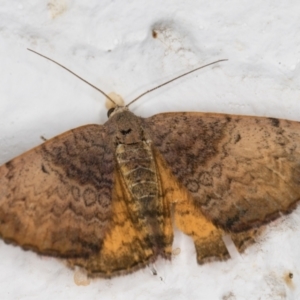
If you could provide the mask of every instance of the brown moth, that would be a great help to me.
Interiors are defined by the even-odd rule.
[[[230,256],[221,236],[228,233],[240,252],[253,240],[259,227],[294,209],[300,197],[300,122],[267,118],[191,112],[157,114],[149,118],[137,117],[124,106],[117,106],[109,111],[109,120],[103,125],[87,125],[68,131],[17,157],[0,167],[0,235],[5,242],[13,243],[41,254],[67,259],[70,266],[81,266],[91,275],[109,277],[132,272],[154,262],[159,255],[169,260],[172,254],[173,222],[182,231],[194,239],[198,264],[213,260],[223,260]]]

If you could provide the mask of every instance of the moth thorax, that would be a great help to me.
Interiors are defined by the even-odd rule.
[[[150,207],[151,205],[149,202],[158,196],[158,183],[155,164],[151,147],[147,142],[143,141],[138,143],[129,145],[122,144],[118,145],[116,151],[116,155],[120,170],[126,185],[133,198],[141,202],[149,203]]]

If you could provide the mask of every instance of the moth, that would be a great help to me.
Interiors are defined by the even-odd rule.
[[[68,131],[13,159],[0,167],[0,236],[5,242],[15,244],[40,254],[66,259],[70,267],[79,266],[85,269],[90,276],[110,277],[135,271],[148,265],[160,256],[171,260],[173,235],[173,224],[193,239],[198,263],[227,259],[229,254],[222,238],[225,233],[229,234],[240,253],[250,243],[254,241],[258,228],[293,210],[300,198],[300,122],[268,118],[194,112],[164,113],[147,118],[140,118],[129,111],[128,106],[116,106],[109,111],[109,120],[103,125],[87,125]]]

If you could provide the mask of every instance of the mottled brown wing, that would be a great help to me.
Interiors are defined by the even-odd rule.
[[[161,154],[158,150],[154,148],[154,154],[158,175],[159,173],[161,188],[161,196],[164,202],[173,208],[173,220],[179,230],[190,236],[194,240],[198,263],[201,264],[209,261],[220,260],[224,260],[230,257],[224,241],[224,232],[222,229],[218,228],[207,218],[203,214],[200,207],[195,205],[192,194],[177,180]],[[247,246],[255,241],[255,237],[260,233],[257,229],[253,229],[239,233],[233,233],[227,234],[227,241],[229,236],[234,243],[239,252],[243,252]],[[164,233],[166,237],[172,237],[171,230],[168,230]],[[165,211],[168,211],[168,205],[165,205]]]
[[[114,187],[112,193],[112,217],[101,247],[98,252],[86,258],[75,258],[67,260],[71,266],[80,266],[84,268],[90,276],[104,277],[109,278],[113,276],[131,273],[145,266],[156,259],[157,256],[149,239],[149,232],[146,227],[140,225],[143,220],[143,215],[138,220],[134,217],[138,204],[129,192],[121,174],[117,168],[114,175]],[[169,216],[164,234],[172,241],[173,236],[170,215]],[[171,242],[168,251],[171,253]],[[166,206],[166,210],[169,210],[169,206]]]
[[[114,166],[113,151],[110,147],[109,138],[106,133],[105,127],[98,125],[87,125],[67,132],[50,140],[12,160],[0,167],[0,236],[7,242],[11,242],[40,253],[62,257],[79,257],[86,256],[100,249],[103,237],[111,218],[111,195],[112,191]]]
[[[200,207],[202,212],[216,225],[227,231],[239,232],[253,228],[275,219],[282,213],[289,213],[300,199],[300,123],[278,119],[203,113],[165,113],[142,120],[144,129],[164,158],[177,179],[191,194],[196,207]]]

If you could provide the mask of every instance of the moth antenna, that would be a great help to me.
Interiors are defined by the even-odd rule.
[[[137,97],[128,104],[125,106],[128,107],[133,103],[139,99],[143,96],[157,89],[174,81],[182,77],[194,72],[198,70],[206,67],[223,61],[227,61],[229,59],[221,59],[208,64],[202,66],[194,69],[176,77],[153,88],[149,90],[148,90]]]
[[[26,49],[50,61],[56,64],[69,72],[75,76],[89,85],[101,93],[106,97],[113,103],[118,106],[115,101],[104,92],[100,89],[95,86],[84,79],[75,73],[59,63],[50,58],[35,51],[31,49],[28,48]]]

